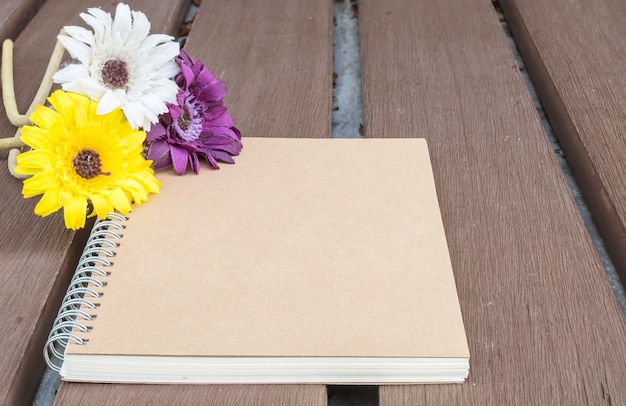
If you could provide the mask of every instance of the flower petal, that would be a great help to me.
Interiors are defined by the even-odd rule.
[[[106,91],[106,87],[99,83],[88,78],[77,78],[76,80],[67,82],[62,84],[62,89],[69,92],[73,92],[86,95],[93,100],[98,100],[104,95]]]
[[[92,32],[88,30],[83,27],[77,26],[64,26],[64,30],[69,36],[90,46],[94,45],[94,37]],[[56,37],[58,38],[64,35],[60,35]]]
[[[133,23],[129,6],[121,2],[117,4],[114,18],[112,24],[111,29],[113,33],[118,36],[122,43],[126,42],[132,31],[132,27]]]
[[[84,43],[78,40],[66,35],[59,35],[58,38],[59,41],[72,57],[79,60],[83,65],[89,65],[91,62],[91,56],[90,47]]]
[[[62,124],[64,120],[60,114],[53,110],[48,108],[38,104],[29,119],[36,125],[42,128],[48,129],[56,125]]]
[[[143,125],[144,114],[143,107],[141,102],[130,102],[122,105],[122,109],[124,112],[128,121],[133,129],[138,128]]]
[[[128,44],[129,43],[140,45],[144,39],[148,36],[151,27],[150,23],[145,15],[141,12],[136,11],[132,11],[133,28],[127,40]]]
[[[187,163],[189,159],[189,155],[188,151],[173,144],[170,149],[171,158],[172,160],[174,169],[176,173],[181,174],[186,173]]]
[[[84,65],[78,64],[69,64],[55,73],[53,76],[54,83],[65,83],[82,78],[89,78],[89,73]]]
[[[112,19],[110,14],[98,8],[89,8],[87,13],[81,13],[80,16],[85,22],[93,28],[95,33],[95,37],[99,39],[105,37],[109,34],[112,23]]]
[[[120,96],[120,92],[113,91],[108,89],[101,98],[100,98],[96,112],[100,115],[103,115],[109,113],[115,109],[121,107],[122,103],[122,99]]]
[[[34,126],[25,126],[22,127],[20,139],[26,144],[32,148],[49,148],[53,145],[52,140],[49,139],[47,130]],[[25,153],[18,155],[20,158]],[[31,150],[26,152],[32,152]]]
[[[33,197],[43,193],[50,189],[52,184],[53,188],[58,187],[58,182],[55,177],[53,172],[44,170],[38,173],[31,177],[24,180],[22,193],[25,198]]]
[[[120,188],[116,188],[111,191],[110,201],[117,211],[124,215],[126,215],[132,210],[127,194]]]
[[[174,37],[164,34],[151,34],[146,37],[142,42],[142,47],[146,49],[154,48],[156,46],[160,44],[173,41]],[[175,53],[171,58],[177,57]]]
[[[155,141],[150,144],[147,155],[147,159],[155,161],[160,161],[165,155],[169,153],[170,149],[169,144],[164,141]]]
[[[199,162],[197,154],[189,154],[190,167],[194,173],[198,174],[199,172]]]
[[[54,152],[50,150],[55,145],[46,145],[41,149],[34,149],[18,155],[17,162],[17,166],[16,170],[23,174],[31,174],[46,169],[52,168],[56,162],[57,156]]]
[[[84,227],[85,223],[86,216],[87,204],[86,199],[80,196],[73,196],[69,202],[64,205],[64,218],[65,224],[67,228],[76,230]]]
[[[166,129],[163,124],[158,123],[156,124],[151,126],[151,127],[146,137],[146,141],[150,142],[166,136]]]
[[[113,205],[109,202],[107,198],[99,194],[94,194],[90,196],[90,200],[93,206],[95,214],[100,219],[104,219],[108,213],[112,212],[114,209]]]
[[[63,207],[58,202],[58,190],[54,189],[50,189],[45,192],[40,200],[37,204],[34,210],[35,214],[44,217],[49,215],[57,211]]]
[[[152,164],[152,167],[156,170],[164,169],[169,167],[172,165],[171,154],[168,153],[158,160],[154,160]]]

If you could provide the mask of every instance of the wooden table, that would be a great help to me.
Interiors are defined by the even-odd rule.
[[[451,404],[491,405],[510,404],[626,404],[626,325],[512,54],[491,1],[485,0],[360,0],[359,14],[366,137],[422,137],[427,138],[472,358],[469,380],[463,385],[380,386],[380,405]],[[626,181],[624,128],[626,123],[626,66],[623,61],[626,47],[626,3],[616,0],[578,1],[502,0],[502,5],[546,109],[620,274],[626,277]],[[244,136],[330,137],[332,85],[332,1],[203,0],[186,48],[229,84],[228,107]],[[0,306],[0,405],[30,404],[44,367],[41,350],[86,235],[64,231],[61,215],[38,219],[32,212],[36,199],[22,200],[20,182],[1,169]],[[165,386],[74,384],[62,383],[55,404],[269,404],[324,405],[328,400],[324,385],[229,385]],[[33,96],[60,26],[80,23],[78,13],[95,4],[112,11],[115,1],[53,0],[43,1],[7,0],[0,7],[0,38],[16,37],[16,90],[22,111]],[[128,3],[149,15],[153,32],[175,32],[189,2],[137,0]],[[0,113],[0,137],[12,136],[14,130]],[[7,154],[0,154],[3,168]]]

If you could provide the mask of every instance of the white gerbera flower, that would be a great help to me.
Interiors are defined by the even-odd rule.
[[[106,12],[98,8],[90,8],[87,13],[80,13],[81,17],[95,32],[76,26],[64,26],[65,35],[59,35],[58,39],[74,59],[81,63],[67,65],[56,73],[53,78],[56,83],[61,83],[64,90],[83,94],[94,100],[98,101],[97,114],[107,114],[119,106],[134,129],[141,127],[148,131],[152,123],[157,123],[159,114],[169,111],[165,103],[176,103],[178,87],[172,78],[181,70],[173,60],[179,53],[179,44],[175,42],[171,36],[160,34],[149,35],[150,24],[143,12],[131,11],[128,5],[120,3],[117,7],[114,19]]]

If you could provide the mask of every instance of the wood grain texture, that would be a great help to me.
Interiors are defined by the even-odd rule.
[[[332,73],[332,1],[315,1],[297,2],[285,0],[240,0],[236,1],[204,0],[194,23],[186,48],[197,58],[201,58],[209,69],[225,81],[229,89],[225,102],[243,136],[288,137],[329,137],[331,125]]]
[[[456,1],[363,0],[359,2],[366,135],[372,137],[427,137],[471,354],[469,381],[460,385],[418,386],[381,386],[380,405],[453,404],[474,405],[529,404],[626,404],[626,325],[550,147],[490,1],[468,0],[461,7]]]
[[[35,14],[38,8],[42,5],[45,0],[3,0],[0,4],[0,41],[3,41],[8,38],[12,39],[16,38],[20,31],[22,30]]]
[[[323,1],[305,2],[293,2],[285,0],[235,1],[203,0],[186,44],[186,49],[197,59],[201,59],[212,72],[224,79],[229,89],[226,104],[237,126],[245,137],[258,136],[297,137],[329,137],[331,124],[332,58],[331,46],[332,3]],[[66,406],[75,404],[140,405],[166,404],[253,405],[281,404],[296,405],[325,405],[327,401],[325,385],[197,385],[191,386],[169,385],[102,385],[62,383],[54,404]]]
[[[566,156],[622,281],[626,281],[626,174],[626,143],[623,136],[626,125],[626,88],[624,84],[626,73],[623,58],[626,53],[625,35],[626,3],[618,0],[605,0],[590,2],[562,0],[546,2],[531,0],[502,1],[505,13],[543,105]]]
[[[211,406],[248,405],[253,406],[278,405],[311,406],[326,405],[326,387],[322,385],[166,385],[105,385],[74,383],[63,383],[63,390],[58,393],[55,399],[55,405],[72,406],[87,405],[134,405],[138,406],[167,405],[196,405]]]
[[[87,235],[85,231],[78,233],[71,232],[65,229],[61,212],[43,219],[34,215],[33,210],[38,198],[25,200],[21,196],[21,182],[11,176],[6,168],[6,151],[0,154],[0,188],[2,195],[0,206],[0,223],[2,227],[0,238],[0,346],[3,350],[0,357],[0,404],[13,405],[30,404],[44,369],[42,349]],[[16,90],[21,111],[25,111],[36,91],[40,79],[45,69],[58,32],[63,25],[80,24],[78,13],[97,5],[109,10],[114,10],[114,1],[48,0],[16,41],[14,58]],[[184,1],[172,1],[165,7],[146,0],[130,2],[133,7],[141,8],[147,13],[153,24],[153,30],[160,32],[174,29],[178,25]],[[7,119],[2,106],[0,110],[0,137],[12,137],[15,131]]]

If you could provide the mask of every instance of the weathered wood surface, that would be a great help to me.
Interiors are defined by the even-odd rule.
[[[366,137],[426,137],[429,143],[437,187],[471,353],[469,380],[463,385],[381,386],[380,405],[453,404],[474,405],[529,404],[626,404],[626,325],[552,152],[490,1],[470,0],[459,6],[458,1],[363,0],[359,1]],[[543,19],[548,27],[561,17],[556,15],[550,21]]]
[[[226,104],[236,124],[245,136],[308,137],[329,137],[331,121],[332,65],[331,41],[332,23],[332,3],[324,1],[294,2],[285,0],[235,1],[203,0],[185,47],[194,58],[201,59],[211,71],[225,80],[229,88]],[[82,384],[62,383],[54,404],[61,405],[104,404],[111,405],[195,404],[210,405],[265,405],[270,404],[307,405],[325,405],[327,400],[325,385],[248,385],[228,386],[214,385],[178,386],[174,385],[142,386]]]
[[[8,38],[15,39],[20,32],[25,27],[35,14],[37,10],[45,0],[3,0],[0,4],[0,41],[3,41]]]
[[[55,405],[185,405],[221,406],[230,405],[262,406],[269,405],[312,406],[326,405],[326,387],[322,385],[151,385],[120,385],[68,383],[62,383],[61,389],[55,399]]]
[[[618,0],[604,0],[591,2],[560,0],[546,2],[538,0],[508,0],[502,2],[505,13],[543,105],[566,156],[622,281],[626,282],[626,175],[626,144],[625,140],[626,118],[626,67],[623,61],[626,54],[626,2]]]
[[[208,68],[218,76],[224,79],[229,89],[225,102],[243,136],[286,137],[329,137],[331,124],[332,80],[332,3],[326,0],[301,2],[282,0],[247,1],[243,0],[225,2],[218,0],[203,0],[186,47],[197,58],[202,59]]]
[[[1,152],[0,188],[2,195],[0,206],[0,223],[3,229],[0,238],[0,361],[0,405],[30,404],[44,369],[42,349],[85,240],[86,232],[74,233],[65,229],[61,213],[42,219],[34,215],[33,210],[38,198],[25,200],[21,196],[21,182],[11,176],[6,168],[6,152]],[[34,95],[59,31],[63,25],[80,23],[78,13],[96,5],[113,11],[116,2],[109,0],[48,0],[17,39],[15,46],[15,86],[20,111],[25,111]],[[145,11],[153,23],[153,30],[160,32],[177,30],[184,0],[171,1],[165,6],[146,0],[132,2],[134,6]],[[7,119],[2,105],[0,109],[0,137],[13,137],[15,130]]]

